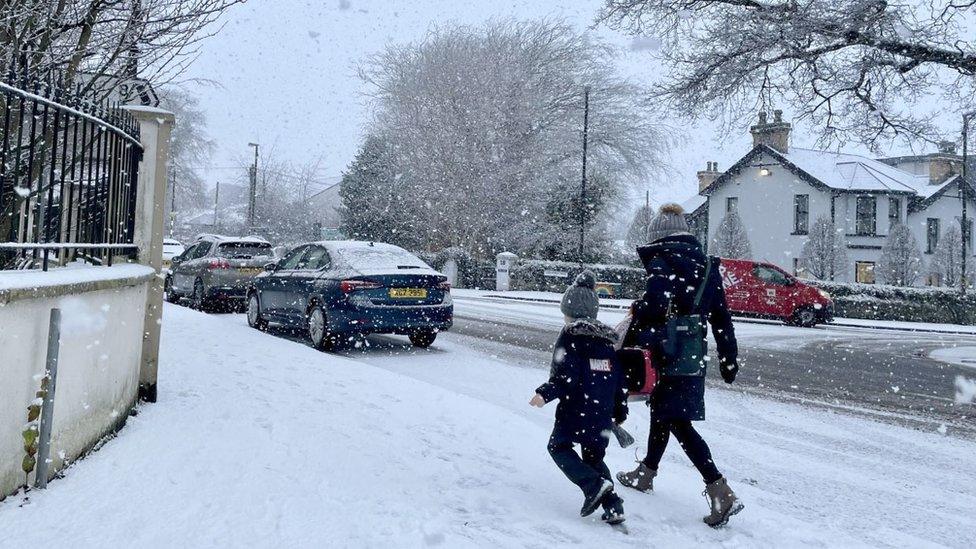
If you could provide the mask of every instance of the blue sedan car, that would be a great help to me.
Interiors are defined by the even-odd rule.
[[[416,347],[428,347],[433,343],[438,332],[448,330],[453,323],[453,303],[447,278],[404,249],[384,243],[353,241],[324,241],[300,245],[289,252],[279,261],[265,266],[265,272],[255,277],[247,295],[247,321],[252,328],[265,329],[272,323],[304,328],[315,348],[329,350],[357,334],[405,334]]]

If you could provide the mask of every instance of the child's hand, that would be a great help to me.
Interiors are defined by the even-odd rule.
[[[529,403],[530,405],[535,407],[542,408],[546,403],[545,399],[540,395],[537,392],[532,398]]]

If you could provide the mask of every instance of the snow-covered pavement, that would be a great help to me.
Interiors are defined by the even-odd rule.
[[[0,504],[0,546],[151,547],[549,547],[570,545],[612,547],[726,546],[730,547],[855,546],[969,546],[976,523],[975,443],[789,404],[771,402],[736,391],[711,391],[707,397],[709,420],[700,426],[719,464],[747,505],[725,530],[711,531],[699,521],[705,510],[701,481],[675,445],[667,451],[654,495],[624,491],[632,536],[615,533],[595,520],[578,518],[579,492],[556,470],[545,450],[553,409],[531,410],[526,401],[547,372],[536,356],[499,344],[446,333],[429,351],[415,351],[399,338],[374,337],[369,348],[336,355],[320,353],[293,338],[250,330],[239,315],[210,316],[167,304],[164,317],[159,403],[143,407],[117,438],[75,466],[45,492],[32,492],[28,504],[18,495]],[[635,404],[627,426],[639,439],[648,428],[645,408]],[[633,451],[612,447],[607,458],[613,470],[633,466]]]

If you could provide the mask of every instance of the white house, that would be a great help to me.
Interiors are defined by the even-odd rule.
[[[791,125],[783,120],[779,110],[770,123],[765,113],[760,113],[758,124],[750,128],[755,142],[751,151],[726,171],[718,171],[716,163],[709,162],[706,170],[698,173],[700,196],[687,201],[689,218],[708,243],[714,241],[716,229],[729,210],[736,209],[747,230],[754,258],[771,262],[795,273],[803,270],[799,258],[810,227],[819,216],[828,214],[845,235],[850,266],[835,276],[838,281],[874,282],[874,270],[889,230],[895,223],[905,223],[912,229],[927,262],[944,232],[952,223],[959,227],[962,209],[960,190],[962,161],[950,145],[943,145],[939,153],[916,156],[874,159],[858,155],[796,147],[789,144]],[[969,185],[968,252],[972,257],[972,219],[976,194]]]

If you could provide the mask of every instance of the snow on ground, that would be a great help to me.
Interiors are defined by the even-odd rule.
[[[955,324],[913,322],[846,318],[838,317],[830,324],[831,327],[864,328],[904,331],[913,331],[972,335],[976,335],[976,326],[971,326]],[[514,291],[500,292],[489,290],[452,289],[452,293],[458,296],[470,298],[486,298],[511,301],[520,301],[559,302],[562,295],[554,292],[534,291]],[[633,301],[626,299],[612,299],[604,298],[600,300],[603,309],[627,309]],[[763,324],[782,324],[778,322],[746,318],[737,318],[737,322],[743,322]]]
[[[18,495],[0,504],[0,546],[63,545],[82,547],[146,546],[151,547],[548,547],[574,545],[587,547],[706,546],[746,547],[837,546],[967,546],[976,523],[976,478],[971,474],[976,444],[787,404],[773,403],[732,391],[713,391],[707,396],[709,420],[699,425],[722,468],[747,505],[726,530],[710,530],[699,521],[706,507],[700,479],[674,445],[666,454],[654,495],[624,491],[632,536],[622,536],[593,519],[578,518],[580,495],[551,462],[545,448],[554,408],[530,409],[526,400],[546,374],[545,365],[528,366],[506,356],[512,348],[473,350],[477,343],[449,333],[427,351],[413,351],[398,338],[378,337],[370,348],[340,356],[320,353],[297,341],[248,329],[240,316],[210,316],[167,304],[164,316],[159,403],[143,407],[116,439],[70,469],[45,492],[32,492],[26,505]],[[639,439],[647,430],[646,412],[636,403],[627,426]],[[633,466],[632,451],[611,448],[608,459],[613,471]]]
[[[934,360],[976,369],[976,347],[968,346],[960,346],[933,350],[929,356]]]

